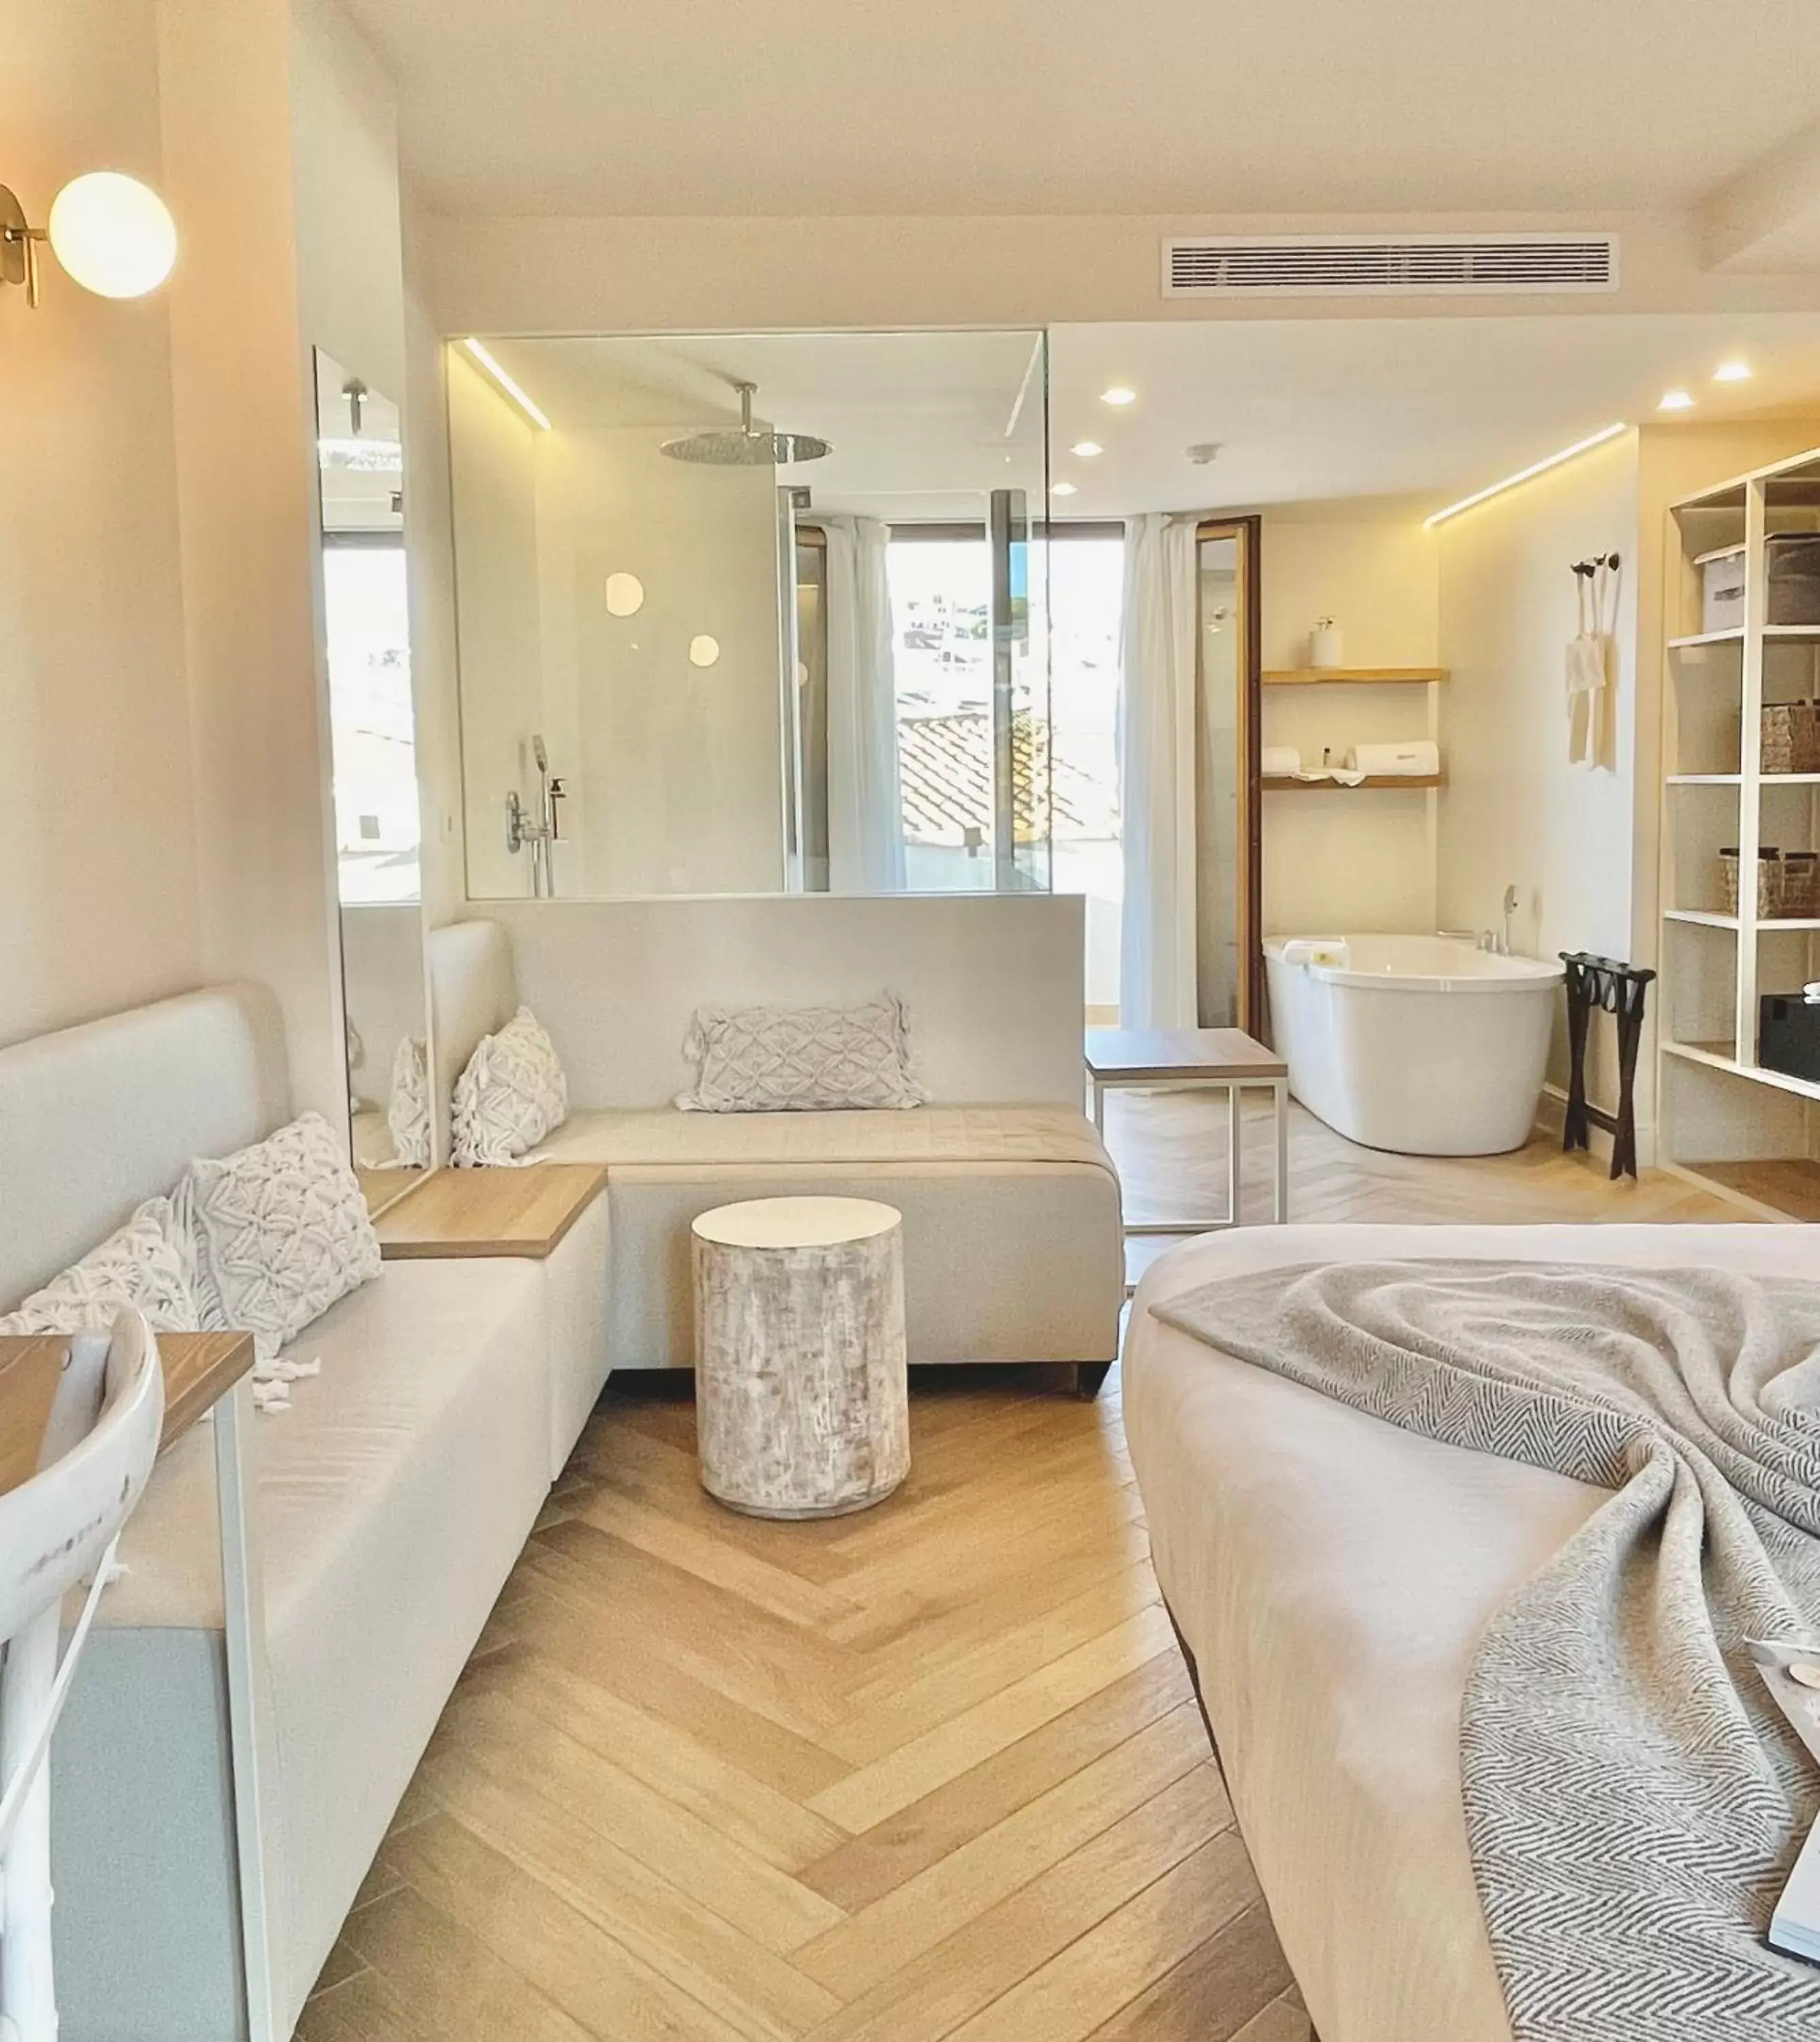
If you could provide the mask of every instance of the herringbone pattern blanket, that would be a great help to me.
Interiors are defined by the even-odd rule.
[[[1279,1270],[1214,1283],[1157,1308],[1158,1316],[1206,1343],[1436,1440],[1528,1462],[1615,1491],[1543,1572],[1513,1597],[1486,1629],[1468,1681],[1461,1727],[1462,1779],[1470,1852],[1516,2042],[1814,2042],[1820,2036],[1820,1972],[1770,1951],[1764,1938],[1772,1905],[1820,1803],[1820,1775],[1765,1692],[1742,1644],[1748,1636],[1820,1638],[1820,1286],[1711,1271],[1412,1261]]]

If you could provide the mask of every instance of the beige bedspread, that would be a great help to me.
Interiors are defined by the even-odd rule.
[[[1467,1666],[1485,1619],[1596,1507],[1604,1493],[1539,1470],[1421,1439],[1222,1354],[1155,1321],[1149,1305],[1226,1274],[1310,1261],[1444,1256],[1662,1267],[1704,1265],[1795,1276],[1820,1271],[1820,1235],[1802,1227],[1424,1228],[1337,1226],[1244,1229],[1187,1245],[1159,1262],[1138,1291],[1126,1347],[1126,1417],[1164,1589],[1198,1661],[1239,1816],[1284,1945],[1324,2042],[1508,2042],[1509,2032],[1469,1865],[1459,1788],[1458,1716]]]

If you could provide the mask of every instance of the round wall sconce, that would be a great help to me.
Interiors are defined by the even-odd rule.
[[[61,266],[78,284],[99,296],[123,299],[140,296],[159,287],[170,274],[178,254],[176,227],[161,197],[138,180],[115,171],[97,171],[78,177],[63,187],[52,203],[46,229],[31,228],[18,199],[9,189],[0,185],[0,282],[24,285],[29,304],[36,306],[40,293],[39,247],[47,241]]]
[[[640,578],[629,572],[619,572],[608,575],[605,586],[605,602],[609,614],[617,618],[629,618],[637,614],[644,603],[645,591]]]
[[[699,634],[691,639],[688,651],[689,661],[698,668],[711,668],[720,658],[721,648],[718,641],[709,634]]]

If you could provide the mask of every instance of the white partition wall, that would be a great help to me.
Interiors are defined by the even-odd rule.
[[[694,1011],[702,1004],[812,1004],[863,1000],[888,988],[908,1004],[916,1068],[938,1102],[1033,1103],[1078,1100],[1083,1091],[1084,902],[1076,896],[980,894],[963,896],[790,896],[490,904],[484,912],[509,931],[520,995],[550,1030],[564,1061],[575,1106],[606,1108],[648,1108],[670,1099],[690,1076],[682,1046]]]

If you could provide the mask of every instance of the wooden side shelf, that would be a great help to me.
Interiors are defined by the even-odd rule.
[[[1344,684],[1352,685],[1426,684],[1443,682],[1449,678],[1449,670],[1436,667],[1409,667],[1375,668],[1306,668],[1265,671],[1260,677],[1264,686]]]
[[[384,1260],[510,1256],[542,1259],[549,1254],[606,1184],[606,1164],[543,1163],[522,1167],[438,1170],[383,1214],[374,1224]]]
[[[1260,782],[1265,791],[1331,791],[1349,793],[1372,790],[1417,790],[1440,788],[1446,784],[1445,774],[1428,775],[1374,775],[1349,785],[1331,779],[1313,780],[1290,776],[1265,776]]]

